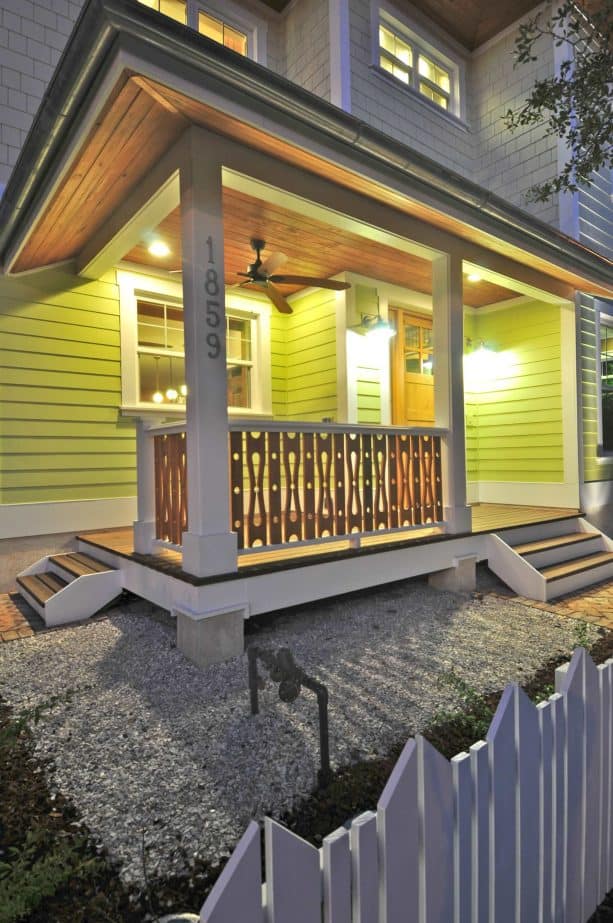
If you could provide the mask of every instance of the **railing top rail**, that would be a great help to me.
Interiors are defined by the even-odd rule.
[[[415,435],[445,436],[449,429],[438,427],[407,427],[370,424],[333,423],[279,420],[243,419],[229,421],[228,428],[230,432],[279,432],[302,433],[367,433],[380,435],[395,434],[401,435],[409,433]],[[146,427],[146,432],[150,435],[157,435],[181,433],[186,431],[187,427],[186,421],[174,422],[154,425]]]
[[[400,435],[408,433],[419,435],[441,436],[447,434],[448,430],[444,428],[430,427],[405,427],[357,424],[349,423],[335,423],[275,420],[260,421],[256,420],[237,420],[229,423],[229,430],[236,432],[263,432],[267,431],[278,432],[305,433],[347,433],[399,434]]]

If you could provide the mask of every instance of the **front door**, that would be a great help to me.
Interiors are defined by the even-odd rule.
[[[415,427],[434,426],[434,406],[432,324],[431,318],[414,314],[399,308],[390,308],[389,317],[396,330],[396,334],[391,341],[392,409],[392,421],[394,425]]]

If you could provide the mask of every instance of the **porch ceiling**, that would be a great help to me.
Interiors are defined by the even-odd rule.
[[[279,249],[289,257],[286,271],[307,276],[331,277],[343,272],[351,272],[430,295],[432,288],[430,261],[369,239],[283,207],[226,187],[223,192],[225,281],[228,286],[241,281],[237,274],[244,271],[254,255],[249,244],[250,238],[258,237],[266,241],[265,255]],[[132,249],[124,258],[130,262],[173,270],[181,269],[181,245],[180,212],[177,207],[157,228],[154,234],[169,246],[171,255],[163,259],[152,257],[144,243]],[[474,282],[465,281],[464,302],[474,308],[515,297],[518,293],[486,281]],[[286,294],[296,292],[300,286],[281,286]]]
[[[458,238],[467,242],[466,258],[476,265],[490,266],[490,253],[501,255],[508,263],[507,277],[522,278],[522,265],[542,274],[543,290],[559,291],[563,285],[607,296],[610,290],[594,282],[585,287],[585,276],[558,266],[520,246],[466,222],[456,214],[417,200],[418,186],[408,173],[402,189],[315,153],[276,135],[272,118],[266,130],[229,114],[145,77],[124,71],[88,134],[77,144],[61,180],[52,188],[47,203],[27,229],[10,271],[20,272],[79,257],[90,240],[108,221],[192,123],[236,142],[243,150],[256,150],[326,182],[383,205],[407,217],[417,241],[423,227],[425,244],[444,250],[457,247]],[[292,272],[326,274],[352,270],[423,291],[430,291],[425,260],[373,246],[372,242],[350,234],[341,243],[348,253],[321,246],[319,239],[333,236],[335,248],[339,242],[339,231],[323,227],[300,228],[295,212],[282,217],[266,206],[244,203],[235,217],[228,208],[228,281],[236,282],[236,272],[244,269],[250,257],[248,241],[258,226],[271,249],[289,250]],[[477,306],[513,297],[512,290],[479,282],[467,292],[466,303]],[[141,252],[129,256],[145,262]],[[273,217],[278,226],[270,229]]]

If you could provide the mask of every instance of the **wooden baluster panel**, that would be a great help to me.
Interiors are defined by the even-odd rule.
[[[395,528],[401,526],[401,519],[399,505],[399,466],[398,437],[395,435],[388,435],[386,439],[388,450],[388,495],[389,517],[390,527]]]
[[[347,474],[345,440],[346,434],[337,432],[332,435],[333,445],[334,498],[335,511],[334,516],[334,535],[343,535],[348,532],[347,513]]]
[[[347,493],[346,533],[363,531],[363,523],[361,493],[360,489],[361,467],[361,444],[360,435],[355,433],[348,433],[346,440]]]
[[[414,517],[413,505],[412,460],[413,448],[410,435],[398,435],[396,438],[398,482],[398,526],[403,527],[412,525]]]
[[[434,458],[432,440],[429,436],[418,436],[419,444],[420,497],[420,503],[422,518],[422,522],[429,523],[433,521],[435,512],[434,491],[435,483]]]
[[[317,485],[316,525],[316,538],[327,537],[335,534],[335,526],[334,505],[331,487],[331,481],[333,469],[333,435],[329,433],[318,433],[315,437],[315,454]]]
[[[443,506],[442,483],[442,463],[441,440],[441,436],[436,436],[432,438],[434,455],[435,494],[435,512],[434,521],[439,522],[443,522]]]
[[[165,507],[164,446],[163,441],[164,437],[158,435],[154,437],[154,461],[155,483],[155,492],[156,538],[160,540],[166,540],[165,519]]]
[[[417,435],[410,436],[411,446],[411,474],[412,496],[412,508],[413,512],[412,521],[412,525],[419,525],[424,524],[422,475],[420,445],[420,441],[421,437]]]
[[[304,516],[303,537],[307,540],[316,538],[315,523],[315,482],[314,433],[303,433],[302,438],[303,462],[303,489],[302,487]]]
[[[232,530],[236,532],[238,537],[238,549],[244,549],[246,544],[245,539],[244,489],[244,453],[243,449],[244,437],[243,432],[230,432],[230,483],[231,516]]]
[[[179,540],[178,544],[182,544],[182,533],[188,530],[188,515],[187,492],[187,436],[186,431],[178,434],[178,440],[180,448],[179,463],[179,488],[180,500],[179,523]]]
[[[374,493],[373,507],[374,523],[374,529],[385,529],[391,527],[388,497],[388,464],[389,436],[382,434],[375,434],[372,438]]]
[[[363,517],[362,522],[362,530],[368,532],[373,531],[374,516],[373,503],[374,496],[373,483],[373,473],[374,469],[373,460],[373,435],[369,433],[362,433],[360,437],[360,443],[362,462],[362,477],[361,484],[362,506]]]
[[[264,493],[264,476],[266,460],[266,432],[246,432],[246,454],[248,481],[248,507],[247,526],[248,532],[247,547],[256,547],[267,544],[267,518],[266,499]]]
[[[279,432],[271,431],[268,435],[268,451],[269,517],[270,539],[271,545],[281,544],[283,540],[282,535],[282,493],[281,470],[281,436]]]
[[[303,522],[301,498],[301,437],[299,433],[284,433],[282,442],[283,450],[282,454],[285,479],[285,501],[283,515],[284,542],[303,540]]]

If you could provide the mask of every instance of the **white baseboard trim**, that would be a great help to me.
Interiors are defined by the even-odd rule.
[[[579,485],[572,483],[498,482],[481,481],[467,483],[467,495],[470,502],[474,502],[558,507],[567,508],[579,508],[580,503],[579,490]]]
[[[50,502],[0,505],[0,539],[82,531],[131,525],[136,518],[137,510],[136,497],[87,500],[73,500]]]

